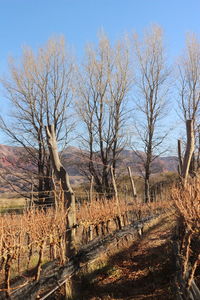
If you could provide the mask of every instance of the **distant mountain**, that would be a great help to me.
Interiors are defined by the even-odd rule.
[[[85,168],[83,167],[87,164],[88,158],[87,153],[82,151],[75,147],[69,147],[62,152],[62,160],[65,167],[70,175],[72,180],[76,176],[80,177],[83,175]],[[144,153],[140,152],[135,153],[135,151],[131,150],[123,150],[120,154],[118,162],[117,167],[119,173],[127,173],[126,169],[129,165],[132,169],[133,173],[140,174],[142,167],[142,161],[141,157],[144,157]],[[177,170],[178,160],[176,156],[168,156],[166,157],[162,157],[156,158],[152,164],[152,174],[167,172],[176,172]]]
[[[33,164],[29,158],[27,158],[26,152],[23,147],[8,146],[4,145],[0,145],[0,174],[5,173],[5,170],[9,170],[10,174],[5,178],[9,181],[16,183],[16,180],[19,187],[21,183],[19,178],[17,179],[15,175],[18,174],[20,178],[20,173],[24,173],[24,169],[30,169],[34,168]],[[82,151],[75,147],[70,146],[60,153],[62,162],[69,174],[71,182],[75,185],[85,181],[84,172],[86,169],[86,165],[88,162],[88,158],[87,153]],[[142,167],[142,161],[140,157],[144,157],[144,153],[140,152],[138,154],[131,150],[123,150],[120,155],[117,168],[119,173],[127,174],[126,167],[130,165],[134,174],[139,174]],[[178,165],[177,157],[173,156],[168,156],[166,157],[162,157],[155,159],[152,165],[152,172],[153,174],[172,171],[173,172],[177,170],[177,163]],[[10,191],[11,188],[9,184],[7,183],[0,177],[0,191]]]
[[[15,170],[19,168],[33,169],[33,164],[30,158],[29,156],[28,158],[27,152],[23,147],[19,147],[3,145],[0,144],[0,169],[3,168],[9,168]]]
[[[23,147],[17,147],[4,145],[0,145],[0,193],[13,191],[12,190],[11,185],[19,187],[20,189],[23,187],[23,183],[21,178],[25,173],[26,175],[26,170],[31,170],[34,168],[33,163],[27,155],[27,153]]]

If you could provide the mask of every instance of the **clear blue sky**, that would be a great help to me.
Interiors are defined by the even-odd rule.
[[[153,23],[157,23],[163,26],[166,34],[166,38],[173,55],[183,46],[184,36],[187,31],[200,32],[200,0],[97,0],[0,0],[0,38],[1,42],[0,53],[0,59],[1,67],[5,65],[5,61],[8,54],[19,54],[22,45],[27,44],[36,47],[47,40],[51,36],[55,34],[64,34],[69,42],[75,46],[81,52],[86,41],[95,41],[97,32],[102,26],[110,37],[115,40],[121,33],[128,32],[134,29],[140,31],[145,27]]]
[[[7,66],[7,57],[11,54],[15,56],[19,56],[21,52],[21,45],[29,45],[36,48],[42,44],[51,36],[57,34],[64,34],[68,42],[73,45],[78,55],[82,54],[86,42],[91,41],[96,41],[97,33],[102,27],[112,40],[117,39],[121,34],[135,30],[141,32],[144,28],[153,23],[161,25],[164,29],[166,38],[166,42],[171,58],[179,54],[184,45],[185,33],[189,31],[193,31],[199,34],[200,30],[200,0],[0,0],[0,39],[1,43],[0,50],[0,74],[6,72]],[[3,97],[0,91],[0,101],[1,109],[7,109],[3,103]]]

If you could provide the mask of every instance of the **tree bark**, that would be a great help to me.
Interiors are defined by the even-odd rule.
[[[152,159],[152,155],[150,151],[147,153],[147,157],[145,165],[145,179],[144,177],[145,183],[145,200],[144,198],[145,203],[151,202],[150,201],[150,172],[151,174],[150,169]],[[151,149],[152,144],[150,142],[149,146]]]
[[[184,157],[182,170],[181,174],[184,182],[184,185],[187,181],[188,174],[191,161],[193,153],[194,153],[194,146],[195,142],[194,133],[194,121],[192,120],[187,120],[186,123],[187,138],[187,142],[186,149]]]
[[[182,154],[181,151],[182,153],[181,148],[181,143],[182,145],[181,140],[178,140],[178,159],[179,163],[178,168],[179,175],[181,175],[182,170],[183,166]]]
[[[150,176],[147,174],[146,173],[145,180],[145,200],[144,198],[145,202],[146,203],[150,202],[150,181],[149,183]]]
[[[137,197],[137,194],[135,185],[133,179],[131,169],[132,168],[128,167],[129,178],[130,178],[133,195],[133,196],[136,200]]]
[[[54,125],[50,125],[46,127],[46,132],[49,149],[50,155],[52,162],[52,163],[57,179],[61,181],[61,185],[64,192],[64,196],[65,206],[68,212],[67,215],[67,226],[66,230],[67,248],[66,246],[67,253],[66,253],[68,257],[70,257],[75,254],[75,233],[76,217],[75,200],[75,196],[70,184],[69,178],[68,174],[65,169],[61,163],[58,152]]]
[[[110,168],[111,174],[112,182],[114,190],[114,194],[117,208],[118,212],[119,223],[119,227],[122,228],[123,224],[122,223],[121,212],[119,200],[117,188],[115,180],[114,171],[113,173],[113,168],[111,165],[111,170]]]
[[[90,202],[92,202],[93,196],[93,188],[94,178],[95,177],[91,176],[90,183],[90,194],[89,199],[90,197]]]

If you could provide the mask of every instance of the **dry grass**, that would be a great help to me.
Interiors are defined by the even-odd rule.
[[[187,283],[186,285],[189,287],[193,281],[200,259],[200,242],[199,238],[200,234],[200,178],[197,177],[189,180],[185,186],[175,187],[172,191],[172,197],[175,203],[176,208],[178,214],[180,218],[179,235],[181,242],[181,251],[183,275]],[[189,270],[189,263],[192,266]]]
[[[32,274],[37,280],[40,276],[42,264],[45,262],[57,259],[61,264],[65,263],[66,257],[66,211],[62,205],[56,209],[50,208],[46,210],[33,209],[28,211],[24,211],[22,215],[10,214],[0,216],[0,251],[1,255],[0,264],[0,281],[5,284],[1,286],[9,292],[11,288],[10,284],[13,277],[18,276],[24,276],[25,272],[35,269]],[[160,202],[145,204],[135,200],[127,199],[119,199],[119,203],[114,199],[101,199],[98,201],[94,200],[89,203],[85,203],[78,209],[77,214],[78,222],[87,227],[90,224],[98,224],[99,222],[114,218],[120,214],[122,215],[130,211],[135,215],[135,219],[141,218],[150,214],[169,209],[169,203]]]
[[[46,261],[57,258],[63,263],[65,248],[65,241],[66,219],[65,214],[62,209],[56,212],[52,209],[45,211],[36,209],[27,212],[21,215],[2,215],[0,218],[0,248],[1,258],[0,262],[1,278],[1,283],[4,277],[4,288],[9,291],[11,278],[17,275],[20,276],[26,271],[34,267],[35,269],[34,275],[37,279],[40,275],[42,264]]]
[[[119,211],[122,215],[128,212],[132,212],[135,216],[136,219],[140,219],[153,214],[158,213],[161,211],[166,211],[171,209],[172,203],[167,201],[163,201],[147,203],[143,203],[139,200],[133,199],[130,196],[129,199],[120,198],[118,203],[115,198],[109,199],[104,198],[97,201],[95,200],[89,203],[87,202],[83,203],[77,213],[78,222],[90,223],[91,224],[97,223],[102,221],[106,221],[110,219],[114,218],[119,215]]]
[[[195,178],[187,183],[184,187],[179,187],[173,188],[172,193],[172,197],[175,202],[176,207],[179,214],[183,217],[185,224],[189,230],[190,230],[195,234],[200,232],[200,178]]]
[[[0,197],[0,212],[9,212],[11,210],[23,208],[26,206],[26,199],[21,197],[17,198],[18,197],[13,197],[13,198],[8,196],[7,198],[6,195],[1,195],[4,197]]]

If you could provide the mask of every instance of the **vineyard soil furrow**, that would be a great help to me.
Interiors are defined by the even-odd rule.
[[[141,300],[145,299],[152,300],[172,300],[176,299],[174,282],[175,270],[171,240],[175,226],[175,218],[171,216],[165,216],[157,223],[144,233],[143,237],[140,239],[130,247],[115,255],[110,257],[106,264],[101,268],[93,271],[80,278],[77,277],[77,285],[79,285],[80,290],[80,294],[77,299],[82,300],[136,300]],[[50,299],[62,299],[61,295]]]

